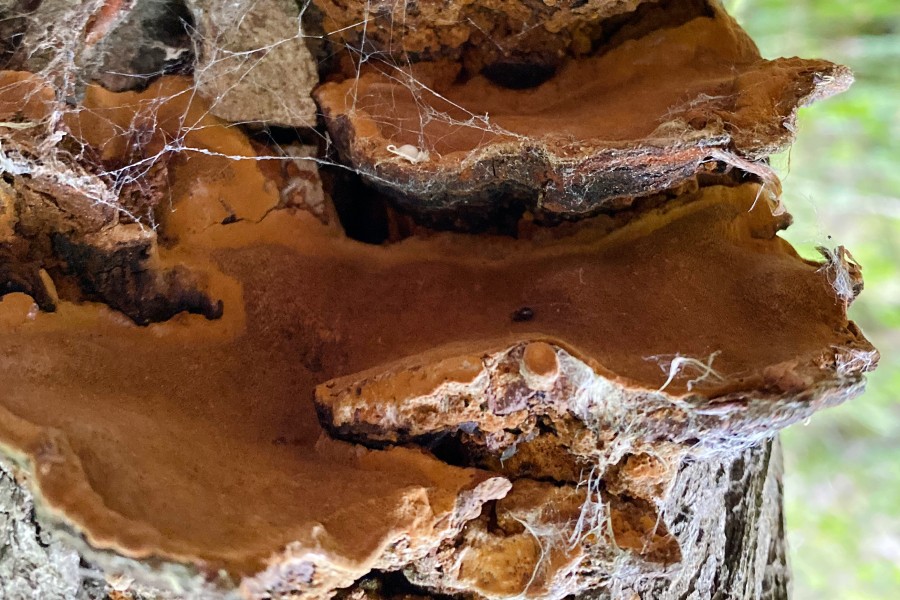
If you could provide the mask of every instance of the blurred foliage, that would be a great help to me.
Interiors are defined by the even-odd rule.
[[[820,599],[859,600],[900,598],[900,404],[896,398],[900,392],[900,0],[730,0],[725,5],[748,30],[766,57],[789,56],[820,57],[851,66],[858,80],[848,92],[801,111],[798,141],[788,154],[772,159],[783,178],[785,203],[796,220],[785,236],[807,257],[815,257],[815,245],[845,245],[863,266],[866,288],[850,312],[882,354],[880,368],[870,376],[866,395],[814,417],[806,427],[795,427],[783,433],[787,471],[785,479],[788,534],[791,547],[795,600]]]

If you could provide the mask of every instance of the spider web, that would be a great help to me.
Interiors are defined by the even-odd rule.
[[[416,65],[406,54],[373,44],[368,35],[369,22],[378,10],[383,15],[385,2],[366,1],[358,35],[347,35],[348,30],[310,32],[306,22],[317,20],[311,0],[304,0],[297,9],[293,36],[257,47],[230,49],[226,37],[242,26],[244,19],[260,4],[290,8],[292,3],[279,0],[261,0],[237,3],[229,9],[224,2],[193,2],[208,10],[221,10],[228,20],[219,24],[219,31],[209,36],[198,24],[182,22],[192,41],[194,81],[200,83],[210,75],[233,82],[215,97],[202,97],[209,109],[198,115],[182,116],[175,133],[161,140],[160,108],[177,98],[163,96],[141,100],[130,121],[123,125],[82,104],[86,91],[102,75],[134,76],[149,82],[171,71],[164,66],[154,73],[129,73],[103,71],[104,52],[116,49],[102,46],[103,37],[115,32],[129,16],[122,3],[111,0],[91,0],[87,2],[45,2],[41,13],[7,12],[1,24],[17,29],[18,46],[7,66],[32,71],[36,78],[6,81],[0,88],[0,167],[7,174],[51,179],[101,206],[116,210],[119,222],[134,222],[153,229],[158,227],[159,194],[165,194],[164,176],[159,174],[170,161],[181,155],[199,154],[243,161],[307,162],[354,171],[353,167],[340,161],[323,126],[303,128],[304,135],[285,143],[270,136],[255,155],[229,154],[189,143],[190,133],[200,130],[230,93],[245,82],[268,55],[298,40],[321,51],[317,66],[321,71],[338,62],[351,65],[356,82],[368,70],[375,69],[410,93],[415,102],[418,123],[405,132],[420,140],[415,149],[425,160],[436,153],[424,132],[435,122],[510,136],[516,135],[491,122],[489,115],[477,114],[447,98],[416,75]],[[114,139],[125,140],[125,152],[113,160],[103,156],[104,148],[92,146],[71,126],[85,110],[104,122]],[[267,129],[266,122],[242,121],[230,124],[254,134]],[[44,103],[49,109],[37,118],[20,109],[33,103]],[[407,146],[388,148],[401,160],[416,160]],[[284,98],[280,106],[284,113],[298,112],[290,98]],[[199,98],[199,85],[176,93]],[[319,150],[298,151],[297,146],[310,145],[310,138]],[[358,84],[351,88],[353,107],[359,98]],[[280,89],[267,89],[268,94],[278,102]],[[387,5],[397,13],[399,5]]]
[[[165,170],[174,158],[196,155],[215,156],[237,161],[275,161],[308,172],[324,167],[344,169],[391,188],[396,182],[381,180],[377,169],[358,168],[341,156],[322,123],[322,115],[306,115],[310,89],[296,93],[296,77],[305,67],[283,60],[274,66],[282,71],[272,76],[271,58],[301,44],[307,51],[293,56],[324,81],[348,81],[346,104],[351,122],[363,110],[366,118],[397,143],[387,143],[380,162],[416,163],[440,160],[448,139],[462,131],[476,142],[466,155],[475,158],[488,138],[522,142],[528,137],[500,125],[496,119],[456,100],[444,91],[454,67],[440,61],[442,52],[450,56],[462,79],[474,75],[465,56],[467,42],[456,48],[435,48],[433,42],[406,43],[421,20],[421,7],[406,0],[297,0],[185,0],[150,0],[132,4],[119,0],[45,0],[36,12],[15,12],[0,5],[0,29],[12,31],[19,44],[8,67],[30,70],[53,91],[53,108],[41,118],[33,121],[9,109],[0,114],[0,161],[7,173],[49,177],[119,215],[117,219],[156,229],[166,199]],[[175,98],[162,96],[143,100],[128,124],[109,122],[112,137],[125,141],[126,150],[114,161],[103,158],[104,148],[92,147],[70,129],[73,115],[89,110],[82,103],[87,87],[106,77],[133,78],[146,83],[173,71],[189,71],[196,85],[176,94],[204,101],[208,110],[183,117],[176,130],[160,144],[160,109]],[[111,54],[122,51],[141,52],[120,41],[111,46],[103,41],[125,30],[141,6],[157,6],[155,14],[184,13],[181,25],[190,47],[162,49],[166,59],[152,72],[122,72],[107,66]],[[496,39],[474,13],[452,3],[443,9],[459,23],[436,23],[434,28],[464,26],[489,42],[500,56],[540,28],[539,17],[516,11],[523,3],[512,3],[504,9],[507,31]],[[210,115],[224,116],[232,126],[248,133],[257,144],[255,154],[231,154],[189,143],[190,133],[203,129]],[[777,179],[768,166],[713,148],[708,159],[759,176],[776,211]],[[284,36],[265,43],[234,46],[234,34],[262,13],[284,29]],[[231,99],[237,93],[248,96],[248,86],[279,118],[237,117]],[[0,86],[0,96],[21,103],[47,90],[23,91],[18,82]],[[361,83],[371,76],[386,82],[390,93],[377,98]],[[328,31],[324,26],[341,10],[360,19],[347,24],[346,14],[335,21],[343,24]],[[641,2],[604,3],[623,13]],[[705,99],[700,97],[673,104],[672,113]],[[174,69],[171,63],[191,54],[191,63]],[[589,1],[581,10],[598,12],[597,5]],[[212,29],[203,15],[216,14]],[[257,81],[261,69],[270,75]]]

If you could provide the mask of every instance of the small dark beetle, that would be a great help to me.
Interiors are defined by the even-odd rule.
[[[534,311],[529,307],[523,306],[512,313],[511,318],[512,322],[524,322],[531,321],[534,317]]]

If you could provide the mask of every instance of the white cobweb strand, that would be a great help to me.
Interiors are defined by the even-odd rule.
[[[832,250],[822,246],[816,248],[827,261],[817,270],[825,274],[837,297],[846,307],[855,299],[860,279],[861,267],[850,252],[843,246],[839,246]]]
[[[4,146],[2,136],[0,134],[0,171],[15,176],[25,175],[37,180],[44,180],[59,186],[70,188],[75,194],[95,204],[110,208],[125,215],[139,224],[140,219],[122,206],[117,195],[108,185],[95,175],[86,172],[78,166],[59,160],[55,154],[46,148],[41,150],[45,158],[39,161],[31,158],[27,158],[14,150],[7,150]]]
[[[65,116],[85,109],[76,104],[85,75],[83,65],[89,53],[84,39],[91,20],[96,18],[105,4],[102,0],[87,2],[61,2],[61,8],[41,15],[48,23],[30,29],[30,37],[26,40],[39,77],[52,84],[57,100],[57,107],[39,124],[10,121],[5,130],[20,130],[40,125],[45,132],[38,136],[34,154],[22,155],[0,149],[3,170],[15,174],[50,177],[55,182],[69,186],[98,204],[111,207],[130,220],[155,227],[152,215],[135,214],[121,205],[118,197],[125,185],[138,184],[156,163],[168,155],[188,152],[221,157],[232,160],[275,161],[298,160],[284,152],[276,152],[254,156],[230,154],[186,143],[186,135],[199,127],[200,116],[194,123],[182,122],[179,134],[167,142],[161,151],[134,159],[131,163],[110,168],[92,164],[90,174],[78,165],[78,161],[88,159],[83,149],[73,155],[60,149],[60,143],[66,139],[79,143],[67,130]],[[196,16],[203,17],[215,12],[217,19],[210,36],[199,27],[191,32],[196,52],[203,57],[195,66],[196,88],[176,93],[195,95],[205,82],[215,82],[219,88],[203,96],[210,106],[207,112],[235,120],[249,120],[228,113],[239,88],[264,85],[256,76],[268,58],[288,49],[303,54],[302,66],[312,69],[308,74],[317,81],[314,63],[304,41],[311,36],[303,32],[302,17],[309,5],[303,4],[277,39],[269,32],[268,43],[237,50],[229,46],[236,29],[248,27],[248,18],[272,4],[284,11],[294,4],[285,0],[241,0],[230,11],[222,0],[192,0],[187,2]],[[344,46],[343,50],[351,53],[359,66],[369,61],[377,61],[412,93],[420,110],[419,146],[407,145],[392,146],[386,151],[413,164],[430,160],[432,153],[426,146],[424,132],[428,123],[435,120],[492,131],[487,115],[476,115],[444,98],[414,76],[410,64],[396,61],[379,53],[366,53],[364,37],[359,48]],[[275,104],[267,108],[280,114],[280,118],[263,120],[277,122],[300,120],[311,126],[315,108],[309,96],[309,88],[298,93],[307,100],[301,107],[286,100],[292,95],[266,90]],[[171,98],[160,97],[143,103],[141,115],[133,120],[129,129],[114,127],[116,135],[136,140],[141,129],[148,126],[155,127],[156,115],[153,106],[161,106]],[[432,107],[434,98],[450,104],[468,116],[463,120],[456,120]],[[303,158],[321,165],[335,166],[356,172],[354,167],[313,156]],[[5,137],[0,127],[0,141]]]
[[[724,376],[715,370],[712,365],[716,357],[720,355],[721,351],[715,351],[708,356],[705,363],[698,359],[678,354],[669,360],[656,356],[647,359],[660,361],[660,366],[664,372],[668,371],[668,377],[661,387],[657,390],[657,394],[665,391],[685,369],[690,368],[698,372],[698,376],[686,382],[687,391],[692,391],[695,386],[711,379],[720,382],[725,380]]]
[[[781,183],[775,171],[765,163],[758,161],[751,161],[732,152],[717,148],[712,148],[709,153],[710,158],[757,176],[761,180],[762,184],[759,188],[756,199],[751,207],[753,209],[761,197],[765,199],[773,215],[777,216],[787,213],[781,199]]]
[[[609,512],[600,499],[600,485],[603,473],[597,464],[589,470],[587,479],[582,478],[577,487],[585,487],[585,499],[568,541],[570,549],[574,549],[589,535],[598,531],[608,519]]]

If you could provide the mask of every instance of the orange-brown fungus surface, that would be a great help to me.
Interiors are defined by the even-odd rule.
[[[401,360],[421,361],[490,351],[530,339],[560,345],[605,377],[624,386],[656,392],[668,376],[653,357],[681,355],[704,359],[716,352],[715,370],[723,376],[693,388],[697,398],[757,390],[773,367],[794,365],[809,385],[823,381],[834,388],[860,376],[858,367],[835,375],[835,348],[867,348],[819,265],[802,260],[776,233],[784,220],[772,216],[754,186],[708,188],[640,216],[616,231],[595,219],[558,234],[551,231],[524,239],[443,234],[376,247],[357,242],[299,210],[272,210],[278,186],[263,175],[244,134],[209,115],[184,80],[164,78],[139,95],[90,90],[84,107],[69,124],[73,132],[109,156],[122,152],[122,130],[139,121],[154,129],[153,143],[180,143],[170,165],[171,211],[164,211],[156,266],[183,265],[207,276],[207,295],[223,301],[224,315],[216,321],[185,314],[143,328],[101,304],[60,301],[55,313],[35,313],[25,295],[7,295],[0,305],[0,444],[31,470],[37,495],[58,518],[82,531],[91,545],[133,557],[180,561],[245,577],[261,571],[279,552],[307,559],[315,568],[303,577],[347,585],[372,568],[397,568],[427,539],[450,535],[486,501],[506,494],[509,484],[487,471],[450,466],[416,449],[369,450],[324,436],[313,406],[315,386]],[[530,353],[536,375],[551,377],[553,365],[540,345]],[[680,378],[659,394],[684,395],[687,383]],[[224,225],[218,212],[225,203],[241,218]],[[669,41],[666,52],[681,52]]]
[[[372,184],[398,197],[409,210],[424,211],[497,203],[514,195],[536,208],[552,212],[580,214],[627,205],[633,198],[663,190],[690,178],[709,160],[739,161],[764,157],[790,142],[794,113],[800,105],[845,89],[851,79],[848,70],[824,61],[793,59],[764,60],[746,34],[724,12],[712,17],[698,17],[679,26],[660,29],[597,55],[568,62],[548,81],[530,90],[504,88],[481,75],[446,86],[426,75],[394,69],[370,70],[360,77],[322,85],[315,94],[343,158],[369,177]]]

